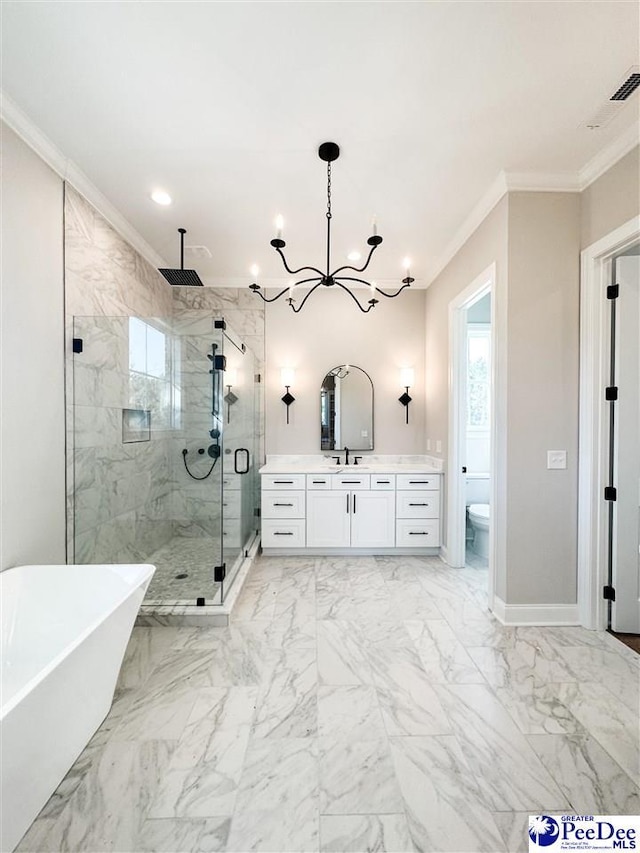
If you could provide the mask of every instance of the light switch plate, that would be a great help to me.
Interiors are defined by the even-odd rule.
[[[442,442],[441,440],[437,440],[436,443],[436,451],[437,453],[441,453],[442,451]]]
[[[563,450],[553,450],[547,452],[547,469],[567,469],[567,452]]]

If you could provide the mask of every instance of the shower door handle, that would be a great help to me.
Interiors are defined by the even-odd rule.
[[[240,474],[244,474],[248,473],[250,466],[250,454],[248,448],[238,448],[234,454],[234,469],[235,473]],[[238,454],[246,454],[243,469],[239,468]]]

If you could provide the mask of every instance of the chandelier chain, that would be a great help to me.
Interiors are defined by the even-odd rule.
[[[327,162],[327,211],[326,215],[327,219],[332,219],[331,206],[331,162]]]

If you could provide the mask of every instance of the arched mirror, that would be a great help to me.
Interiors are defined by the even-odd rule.
[[[321,428],[321,450],[341,450],[347,447],[351,450],[373,450],[373,384],[368,374],[359,367],[344,364],[332,368],[323,379],[320,398]]]

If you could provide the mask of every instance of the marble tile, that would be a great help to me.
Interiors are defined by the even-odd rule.
[[[530,812],[516,812],[507,811],[503,812],[493,812],[493,818],[506,845],[506,848],[509,853],[528,853],[529,849],[529,842],[528,829]],[[550,811],[545,809],[543,813]]]
[[[484,678],[467,651],[459,641],[446,621],[440,619],[423,621],[405,621],[405,627],[414,643],[427,676],[432,683],[484,683]]]
[[[341,739],[349,738],[371,740],[382,738],[386,733],[379,706],[375,688],[371,686],[349,685],[347,686],[321,686],[318,690],[318,732],[320,736]]]
[[[153,668],[164,656],[172,646],[176,639],[178,629],[172,628],[167,628],[161,631],[155,629],[140,627],[135,627],[132,632],[125,655],[118,682],[119,688],[132,688],[140,686],[149,676]]]
[[[373,677],[386,730],[389,736],[444,734],[449,734],[451,729],[447,716],[423,668],[415,649],[399,647],[393,648],[382,643],[368,649]]]
[[[315,649],[290,646],[272,653],[269,674],[261,691],[257,704],[257,710],[253,728],[253,737],[258,738],[294,738],[315,737],[317,733],[317,693],[318,675]]]
[[[414,848],[410,837],[405,813],[398,814],[362,815],[324,815],[320,817],[320,850],[324,853],[362,853],[362,851],[376,851],[376,853],[410,853]]]
[[[604,686],[595,682],[584,682],[577,684],[560,684],[556,686],[558,698],[579,721],[631,778],[636,785],[640,785],[640,759],[638,737],[638,716],[619,700]]]
[[[364,641],[361,631],[355,622],[346,622],[335,620],[318,621],[317,630],[318,667],[320,683],[326,685],[372,684],[372,675],[370,665],[364,647]]]
[[[488,807],[494,812],[501,809],[517,811],[529,808],[533,814],[544,808],[567,809],[569,804],[522,734],[489,687],[485,685],[436,685],[435,689],[454,731],[462,746],[467,763],[482,789]]]
[[[277,739],[263,738],[250,740],[239,789],[235,815],[253,811],[273,811],[275,816],[281,811],[304,812],[306,804],[310,802],[317,806],[319,792],[318,753],[316,741],[305,738],[286,738]]]
[[[318,853],[320,844],[319,829],[319,814],[317,804],[313,799],[291,805],[283,803],[277,809],[247,810],[238,810],[233,818],[226,850],[230,853],[248,853],[252,851],[259,853]]]
[[[575,814],[640,814],[640,789],[594,738],[587,735],[564,736],[560,735],[538,735],[528,737],[529,743],[553,777],[569,801]]]
[[[572,734],[584,731],[583,726],[565,705],[558,698],[557,685],[552,683],[535,687],[529,679],[502,687],[495,687],[494,692],[503,706],[509,713],[520,730],[527,734]]]
[[[387,738],[383,737],[373,740],[328,737],[321,736],[319,740],[320,814],[370,814],[395,813],[402,810],[403,804],[396,778]]]
[[[72,851],[119,851],[136,849],[141,826],[158,781],[170,759],[172,747],[167,742],[147,741],[136,744],[108,743],[81,784],[71,797],[67,806],[56,820],[46,820],[46,833],[35,823],[23,841],[23,850]]]
[[[640,655],[633,659],[628,659],[613,649],[582,646],[562,647],[557,648],[560,656],[582,681],[596,681],[610,690],[614,696],[626,705],[632,713],[640,716]]]
[[[478,786],[465,761],[462,749],[454,736],[391,738],[391,746],[397,774],[405,804],[409,832],[417,850],[459,853],[466,851],[473,853],[507,851],[490,812],[482,800]]]
[[[227,849],[226,845],[230,827],[230,818],[216,818],[212,819],[156,819],[146,820],[141,828],[136,849],[140,853],[190,853],[195,850],[201,853],[221,853]]]

